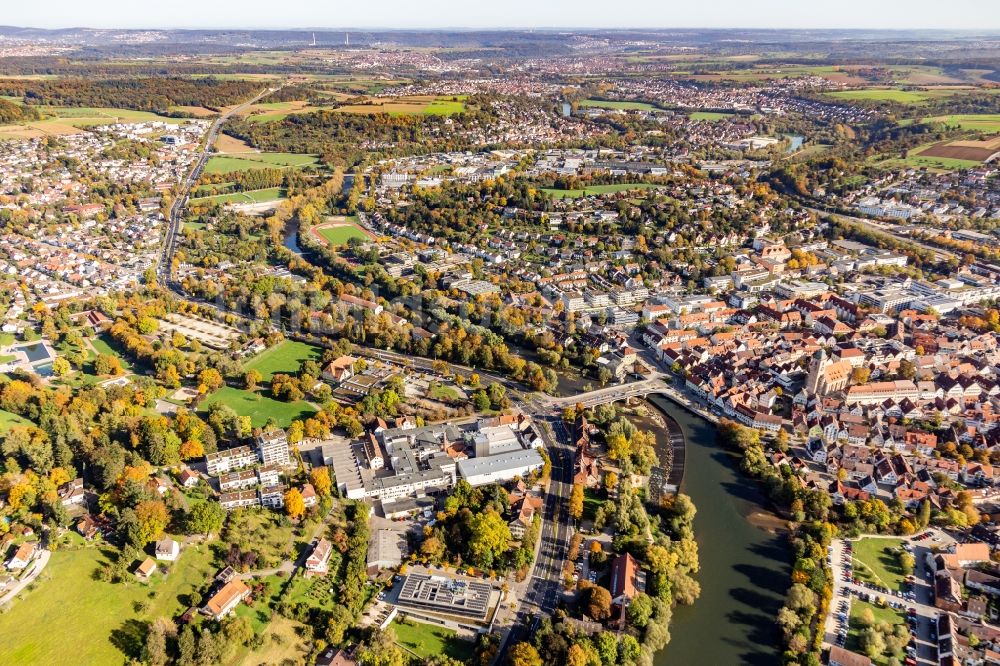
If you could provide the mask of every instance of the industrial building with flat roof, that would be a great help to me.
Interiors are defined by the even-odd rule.
[[[491,600],[495,590],[492,585],[475,579],[453,578],[414,573],[406,576],[397,600],[397,606],[429,612],[472,619],[480,622],[485,621],[492,605]]]

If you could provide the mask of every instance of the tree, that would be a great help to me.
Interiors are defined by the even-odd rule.
[[[219,533],[226,519],[226,512],[218,502],[200,502],[194,506],[188,514],[185,522],[188,532],[192,534],[212,534]]]
[[[473,394],[473,404],[476,410],[481,412],[491,410],[492,404],[487,393],[480,389]]]
[[[904,551],[899,554],[899,561],[902,572],[906,577],[913,573],[916,561],[913,555],[908,552]]]
[[[856,367],[851,374],[851,383],[857,385],[862,385],[868,383],[871,373],[871,369],[864,367]]]
[[[610,618],[612,601],[610,592],[607,589],[600,586],[594,586],[588,589],[586,607],[588,616],[596,621],[603,621]]]
[[[326,497],[331,495],[332,484],[328,467],[323,466],[314,468],[310,474],[310,481],[316,491],[321,496]]]
[[[883,634],[875,627],[869,627],[863,630],[860,639],[860,644],[866,655],[873,659],[879,657],[885,652],[886,644]]]
[[[167,649],[168,622],[161,618],[151,624],[148,629],[142,655],[144,662],[153,666],[166,666],[169,660]]]
[[[607,472],[604,478],[604,483],[605,489],[609,492],[613,492],[617,486],[619,481],[618,476],[615,472]]]
[[[284,499],[285,509],[288,516],[294,519],[300,519],[305,513],[305,508],[304,500],[299,489],[292,488],[285,492]]]
[[[920,528],[924,528],[929,524],[931,516],[931,505],[929,500],[924,499],[920,505],[917,517],[917,523]]]
[[[255,368],[254,368],[247,371],[244,376],[244,384],[247,391],[254,391],[263,379],[262,374]]]
[[[122,521],[127,540],[138,548],[143,548],[149,543],[162,537],[164,530],[169,522],[169,515],[165,504],[158,500],[148,500],[139,503],[134,510],[129,509],[122,512]]]
[[[221,373],[216,368],[206,368],[198,374],[198,382],[200,387],[204,387],[205,391],[209,393],[213,392],[221,388],[224,383]]]
[[[230,644],[247,646],[253,638],[255,633],[248,617],[239,617],[235,617],[228,622],[225,627],[225,634],[227,639]]]
[[[576,520],[578,520],[582,517],[584,505],[584,488],[582,483],[575,483],[572,488],[568,507],[569,515]]]
[[[574,644],[570,646],[566,656],[566,666],[588,666],[589,662],[589,658],[585,650],[580,645]]]
[[[68,360],[63,357],[56,357],[52,363],[52,370],[55,376],[59,377],[63,377],[70,373],[72,369]]]
[[[122,374],[123,370],[120,362],[118,358],[112,354],[99,354],[94,362],[94,370],[97,375],[107,375],[118,376]]]
[[[490,508],[484,512],[474,515],[471,520],[469,530],[471,535],[467,544],[469,560],[472,564],[484,568],[490,568],[502,558],[509,548],[512,537],[506,521],[494,509]]]
[[[602,632],[596,636],[594,643],[598,654],[604,666],[614,666],[618,658],[618,641],[616,635],[610,632]]]
[[[541,658],[535,647],[529,643],[525,642],[519,642],[513,646],[508,655],[508,662],[509,666],[544,666]]]
[[[645,593],[638,593],[629,604],[627,608],[627,618],[630,624],[641,629],[646,627],[653,613],[653,607],[652,598]]]
[[[180,457],[184,460],[189,460],[203,457],[205,454],[204,448],[201,442],[195,439],[189,439],[182,444],[179,450]]]

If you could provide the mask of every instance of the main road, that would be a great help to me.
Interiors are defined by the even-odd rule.
[[[233,115],[241,112],[279,89],[281,87],[266,89],[250,100],[226,111],[215,119],[209,130],[195,165],[180,185],[168,215],[168,227],[165,235],[157,268],[157,278],[161,285],[169,286],[171,281],[173,257],[176,250],[176,243],[180,228],[183,210],[186,205],[191,190],[200,177],[206,163],[211,155],[212,147],[223,123]]]

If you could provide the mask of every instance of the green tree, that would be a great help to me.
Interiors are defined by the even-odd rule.
[[[220,532],[226,518],[226,511],[216,502],[200,502],[193,507],[187,515],[186,522],[187,531],[191,534],[216,534]]]
[[[470,524],[470,537],[468,541],[469,561],[475,565],[484,568],[491,568],[498,563],[509,548],[512,537],[507,522],[492,508],[472,516]]]

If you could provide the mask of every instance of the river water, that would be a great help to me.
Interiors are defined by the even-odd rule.
[[[667,398],[654,394],[648,400],[680,424],[686,440],[686,465],[681,490],[691,497],[697,508],[694,527],[699,547],[701,596],[693,606],[676,608],[670,625],[671,641],[655,658],[656,666],[698,665],[703,666],[773,665],[779,663],[781,641],[774,621],[789,585],[791,553],[784,536],[756,527],[748,518],[752,515],[767,512],[766,500],[753,481],[743,476],[733,455],[715,445],[715,425],[692,414]],[[666,434],[657,430],[657,447],[667,446]]]

